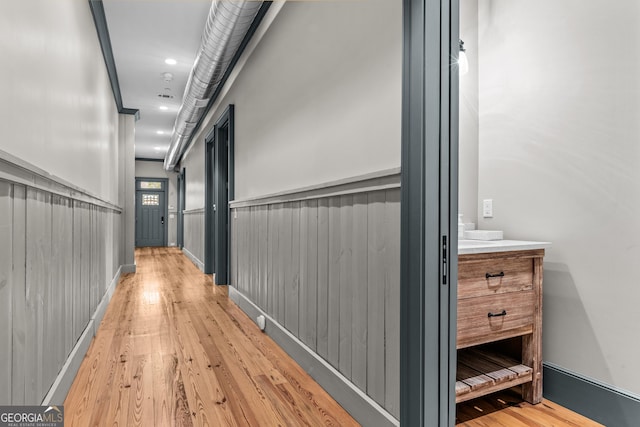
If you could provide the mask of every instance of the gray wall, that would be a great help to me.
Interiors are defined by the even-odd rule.
[[[61,369],[71,354],[104,301],[107,290],[112,288],[127,251],[133,264],[133,250],[122,243],[126,232],[122,211],[129,186],[123,180],[129,170],[133,178],[133,167],[127,167],[126,155],[133,146],[133,118],[119,117],[114,100],[88,2],[68,0],[54,2],[28,0],[0,2],[0,48],[5,66],[0,70],[0,93],[4,94],[0,108],[0,124],[4,132],[0,148],[0,317],[0,405],[40,404],[58,376],[66,372],[74,376],[73,368]]]
[[[269,202],[233,209],[232,224],[231,284],[346,377],[351,382],[394,416],[399,418],[399,341],[400,189],[394,189],[374,191],[369,190],[337,196],[316,196],[288,202]]]
[[[558,366],[640,396],[640,372],[635,368],[640,350],[640,311],[637,304],[640,298],[636,267],[640,254],[640,152],[638,143],[640,137],[640,4],[634,0],[609,1],[599,0],[579,5],[569,2],[509,0],[481,0],[479,21],[480,85],[479,199],[494,198],[494,219],[481,221],[481,226],[488,229],[503,229],[507,238],[545,240],[553,242],[545,261],[544,304],[544,359]]]
[[[135,176],[138,177],[164,178],[168,179],[167,199],[169,215],[168,222],[168,234],[167,238],[168,246],[176,246],[177,238],[177,210],[178,206],[177,199],[177,173],[170,171],[168,172],[163,169],[163,162],[145,161],[135,160]]]

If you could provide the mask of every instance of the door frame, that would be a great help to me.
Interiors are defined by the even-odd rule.
[[[206,274],[215,274],[215,284],[228,284],[230,265],[230,214],[229,201],[234,200],[234,122],[235,118],[234,105],[230,104],[217,120],[212,130],[205,138],[205,252],[204,269]]]
[[[458,102],[458,74],[454,61],[459,56],[459,0],[403,0],[403,72],[401,212],[401,319],[400,337],[401,369],[400,425],[452,427],[455,423],[456,327],[457,323],[457,242]]]
[[[168,244],[168,226],[169,220],[168,203],[168,188],[169,182],[168,178],[144,177],[135,177],[135,219],[134,242],[135,247],[138,247],[137,231],[138,221],[138,205],[137,200],[138,196],[138,192],[160,192],[164,193],[164,216],[163,245],[165,248]],[[162,189],[140,189],[139,183],[143,181],[162,181]]]
[[[177,216],[177,241],[176,243],[178,248],[182,249],[184,246],[184,213],[186,198],[186,168],[183,167],[181,171],[177,177]]]

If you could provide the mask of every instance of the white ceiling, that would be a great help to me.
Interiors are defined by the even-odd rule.
[[[103,2],[124,108],[139,109],[140,118],[136,125],[136,135],[135,152],[136,158],[163,159],[170,143],[172,130],[189,74],[193,65],[211,4],[211,0],[104,0]],[[163,74],[168,72],[173,75],[173,80],[166,84]],[[165,65],[165,58],[172,58],[178,61],[176,65]],[[170,93],[174,99],[163,99],[158,94]],[[160,105],[168,107],[166,111],[159,110]],[[158,131],[165,132],[161,136]]]

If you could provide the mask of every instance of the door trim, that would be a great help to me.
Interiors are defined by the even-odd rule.
[[[183,167],[181,171],[177,177],[177,208],[177,230],[176,243],[181,250],[184,246],[184,213],[186,197],[186,168]]]
[[[457,257],[456,221],[457,205],[457,134],[458,84],[451,67],[452,59],[457,57],[458,37],[458,0],[403,0],[403,71],[401,213],[401,325],[400,332],[401,372],[400,425],[449,427],[455,424],[456,317]]]
[[[139,191],[148,192],[164,192],[164,228],[163,245],[165,248],[168,244],[168,230],[169,216],[168,207],[169,203],[168,198],[168,193],[169,178],[144,177],[135,177],[135,196],[137,200],[137,195]],[[163,181],[162,190],[152,189],[139,189],[139,181]],[[137,234],[137,220],[138,216],[137,207],[137,202],[135,204],[135,213],[134,211],[136,226],[134,232],[135,232],[134,241],[135,247],[138,247]]]
[[[215,273],[215,284],[227,284],[230,270],[230,210],[229,203],[234,197],[234,119],[234,105],[230,104],[220,116],[212,130],[205,139],[205,274]],[[218,143],[223,140],[223,132],[227,132],[226,144]],[[211,154],[215,154],[213,160]]]
[[[213,192],[215,187],[215,166],[211,159],[214,149],[216,129],[214,128],[205,138],[205,214],[204,237],[204,257],[203,261],[205,274],[214,274],[214,232],[215,214],[213,206],[215,204]]]

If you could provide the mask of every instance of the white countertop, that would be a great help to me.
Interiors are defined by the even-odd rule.
[[[551,242],[540,242],[524,241],[506,240],[484,241],[476,240],[458,240],[458,255],[498,252],[543,249],[547,249],[551,247]]]

